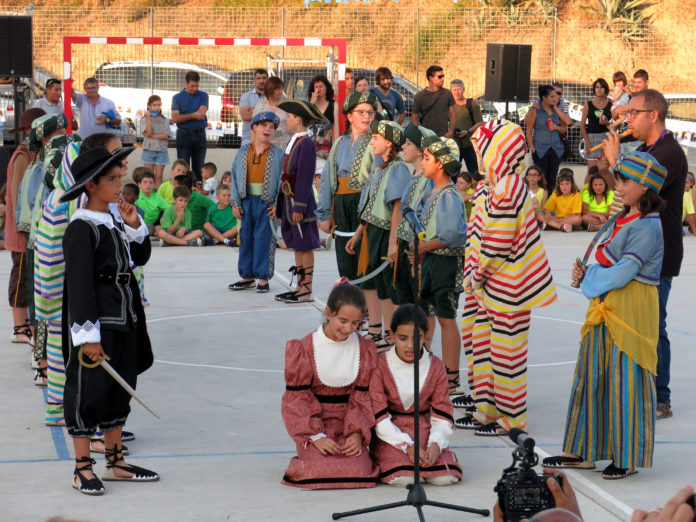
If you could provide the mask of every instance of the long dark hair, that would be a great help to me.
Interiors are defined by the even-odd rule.
[[[546,181],[542,168],[535,164],[527,168],[524,178],[525,184],[529,187],[527,179],[529,172],[533,170],[537,172],[539,176],[538,186],[543,189],[547,189]]]
[[[594,191],[593,186],[593,181],[596,179],[601,179],[604,184],[605,188],[601,195],[604,197],[603,201],[606,201],[608,196],[609,187],[607,183],[602,174],[598,172],[593,172],[590,176],[588,187],[588,191],[591,198],[597,201],[597,195]]]
[[[560,187],[560,181],[570,181],[571,185],[571,194],[579,192],[579,190],[576,184],[574,179],[574,175],[572,170],[568,168],[562,168],[559,173],[555,189],[554,189],[557,196],[563,196]]]
[[[414,321],[419,330],[423,331],[424,333],[428,331],[428,323],[427,316],[423,310],[412,303],[411,303],[400,306],[394,313],[390,325],[390,331],[394,334],[400,325],[409,324],[414,324]]]
[[[338,313],[343,306],[353,306],[363,311],[363,315],[367,313],[367,307],[365,297],[363,292],[358,286],[348,283],[342,283],[333,288],[327,300],[327,306],[332,313]]]
[[[311,81],[308,86],[307,97],[308,101],[311,97],[314,90],[314,87],[317,82],[321,82],[325,85],[326,89],[326,97],[327,101],[332,102],[334,101],[334,90],[328,78],[324,75],[316,75]]]

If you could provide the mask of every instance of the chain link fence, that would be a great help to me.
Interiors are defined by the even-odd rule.
[[[374,69],[387,65],[395,75],[395,86],[409,103],[415,93],[426,85],[425,69],[434,63],[443,67],[447,84],[456,77],[464,81],[468,97],[481,98],[484,92],[486,43],[523,43],[532,45],[530,100],[535,99],[538,85],[558,81],[564,86],[564,99],[579,106],[592,97],[591,82],[601,76],[610,82],[613,72],[623,70],[629,79],[639,67],[651,73],[651,86],[665,92],[690,92],[696,59],[689,41],[671,39],[673,34],[690,35],[689,20],[657,20],[649,27],[635,26],[631,34],[603,26],[589,13],[566,19],[553,10],[468,8],[455,4],[445,7],[405,7],[389,3],[385,5],[345,5],[312,3],[309,8],[236,7],[228,8],[182,6],[162,8],[118,7],[99,8],[39,6],[33,8],[35,66],[38,80],[51,76],[62,77],[62,36],[98,36],[235,38],[280,37],[346,38],[347,42],[347,66],[374,82]],[[228,97],[231,104],[237,104],[242,93],[252,88],[253,70],[260,67],[279,75],[288,84],[293,83],[292,95],[306,99],[307,82],[315,73],[332,74],[330,48],[236,47],[91,45],[88,50],[78,49],[72,73],[78,87],[91,75],[112,89],[137,89],[147,93],[159,90],[182,89],[185,71],[196,66],[204,78],[201,87],[213,96]],[[686,98],[679,112],[696,121],[696,105]],[[481,100],[486,118],[502,113],[502,106]],[[232,126],[239,121],[237,116],[219,118],[224,126]],[[0,7],[0,11],[20,13],[20,8]],[[140,98],[132,97],[122,105],[140,103]],[[125,107],[137,111],[146,107]]]

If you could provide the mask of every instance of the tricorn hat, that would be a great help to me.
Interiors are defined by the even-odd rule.
[[[278,103],[278,107],[288,113],[298,116],[307,120],[315,120],[324,123],[329,121],[314,105],[302,100],[292,99],[288,99]]]

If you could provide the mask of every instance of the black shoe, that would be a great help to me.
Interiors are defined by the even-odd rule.
[[[474,402],[472,396],[468,394],[464,394],[453,398],[451,401],[453,406],[457,408],[467,408],[474,405]]]
[[[259,293],[265,293],[269,292],[269,283],[267,282],[263,284],[260,283],[256,285],[256,292]]]
[[[464,429],[477,429],[481,427],[480,423],[474,419],[473,415],[470,413],[458,419],[456,419],[454,423],[457,428]]]
[[[251,280],[245,281],[241,280],[234,283],[228,285],[228,289],[235,291],[249,289],[253,288],[255,285],[255,280]]]
[[[135,440],[135,436],[134,433],[127,431],[123,430],[121,438],[122,442]]]

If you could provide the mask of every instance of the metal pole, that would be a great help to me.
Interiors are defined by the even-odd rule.
[[[281,62],[278,67],[279,75],[283,81],[287,83],[287,78],[286,80],[284,72],[285,54],[286,46],[283,46],[281,50]],[[281,35],[283,38],[286,36],[285,31],[285,19],[286,9],[283,5],[281,12]]]
[[[557,8],[554,8],[554,15],[553,38],[553,55],[552,72],[552,76],[554,83],[556,80],[556,56],[557,34]]]
[[[151,82],[150,80],[151,86],[151,93],[154,92],[154,44],[151,44]],[[150,7],[150,36],[154,38],[154,7]]]
[[[419,88],[419,80],[420,76],[419,74],[420,52],[420,36],[419,32],[420,10],[418,6],[416,12],[416,65],[415,63],[416,68],[415,73],[416,79],[415,83],[417,88]]]

